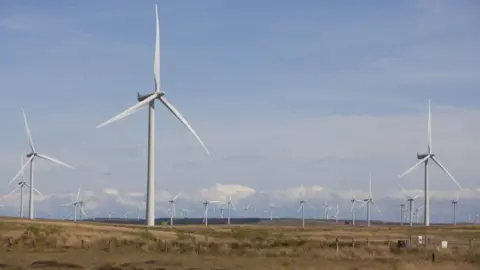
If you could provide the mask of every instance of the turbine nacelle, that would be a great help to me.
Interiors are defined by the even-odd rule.
[[[417,159],[420,160],[421,160],[427,157],[428,156],[432,157],[435,155],[433,154],[421,154],[417,153]]]
[[[33,156],[36,156],[38,154],[33,152],[28,154],[27,153],[26,157],[29,158]]]
[[[140,102],[144,100],[153,95],[157,95],[157,99],[165,95],[165,92],[161,91],[157,92],[154,92],[150,94],[145,95],[141,95],[141,94],[137,92],[137,100]]]

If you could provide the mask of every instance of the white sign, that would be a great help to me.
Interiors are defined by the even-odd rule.
[[[441,247],[443,248],[447,248],[448,246],[448,242],[446,241],[441,241]]]
[[[418,244],[423,244],[423,236],[418,236]]]

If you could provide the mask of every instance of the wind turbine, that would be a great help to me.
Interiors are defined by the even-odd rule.
[[[183,218],[187,218],[188,216],[188,212],[189,210],[184,208],[180,210],[181,215]]]
[[[52,162],[69,168],[74,168],[69,165],[51,157],[44,154],[41,154],[37,152],[34,146],[33,139],[29,128],[27,119],[24,111],[22,108],[22,113],[23,115],[26,132],[28,139],[31,152],[25,156],[28,158],[26,164],[25,162],[17,173],[9,183],[8,186],[17,179],[21,175],[22,175],[26,167],[30,164],[30,181],[29,186],[30,184],[29,197],[29,219],[34,219],[34,202],[33,198],[34,194],[34,163],[35,157],[42,158],[40,159],[48,160]]]
[[[268,209],[265,210],[265,212],[269,214],[269,219],[272,220],[273,220],[273,206],[274,205],[270,204]]]
[[[404,220],[406,220],[406,218],[404,218],[404,214],[406,211],[406,205],[403,203],[396,205],[392,205],[395,207],[400,207],[400,225],[403,226],[404,224]]]
[[[403,177],[411,172],[421,164],[424,163],[424,206],[425,204],[424,213],[424,225],[429,227],[430,223],[430,218],[429,214],[430,212],[429,195],[428,166],[428,161],[431,160],[446,174],[447,174],[452,181],[458,186],[461,191],[462,187],[461,186],[450,173],[439,161],[435,156],[433,152],[432,143],[431,115],[431,105],[429,99],[428,106],[428,146],[426,154],[421,154],[417,153],[417,158],[419,161],[412,167],[397,177],[399,178]]]
[[[173,226],[173,222],[175,217],[176,217],[176,212],[175,203],[178,198],[180,195],[180,193],[178,193],[175,197],[170,200],[169,199],[169,204],[171,204],[171,210],[172,208],[170,219],[170,225]]]
[[[327,200],[326,198],[323,206],[325,219],[327,220],[329,219],[329,215],[330,207],[328,204]]]
[[[453,224],[455,227],[456,223],[456,213],[457,205],[459,201],[459,197],[457,194],[457,198],[449,201],[452,203],[453,209]]]
[[[337,203],[335,214],[332,218],[334,218],[336,223],[338,223],[339,215],[340,213],[339,206]]]
[[[231,223],[231,210],[234,209],[232,210],[236,211],[235,207],[232,201],[231,195],[229,195],[229,200],[228,198],[227,204],[226,202],[228,209],[227,207],[228,215],[227,224],[230,225]]]
[[[208,212],[209,204],[222,203],[221,201],[212,201],[206,200],[203,202],[204,208],[204,222],[207,227],[208,224]]]
[[[370,227],[370,205],[376,206],[375,207],[377,211],[378,211],[381,216],[382,214],[380,210],[376,204],[374,203],[371,188],[371,172],[369,175],[369,193],[367,197],[367,198],[364,199],[364,203],[366,204],[367,210],[367,226]]]
[[[414,214],[415,220],[418,225],[419,222],[419,218],[421,213],[419,212],[423,207],[424,209],[424,205],[421,206],[415,209],[415,213]]]
[[[77,192],[76,199],[74,202],[68,203],[61,206],[73,206],[74,210],[74,217],[73,215],[74,221],[77,221],[77,206],[80,210],[80,218],[83,219],[87,217],[87,215],[84,209],[85,203],[87,201],[82,200],[82,199],[80,195],[81,190],[81,186],[80,186]]]
[[[420,195],[411,196],[406,194],[407,192],[407,191],[401,184],[400,186],[404,194],[409,205],[409,220],[410,226],[413,226],[413,208],[414,202]]]
[[[351,206],[352,221],[352,225],[355,225],[356,210],[355,203],[363,203],[365,202],[356,199],[351,188],[349,188],[351,195],[352,196],[350,200]]]
[[[20,210],[19,217],[22,218],[24,217],[24,212],[23,201],[24,203],[23,196],[23,191],[24,187],[30,187],[30,185],[24,181],[24,173],[22,170],[21,179],[18,183],[17,181],[17,186],[6,196],[8,196],[12,195],[15,191],[20,190]],[[43,195],[38,189],[34,188],[32,189],[40,195],[43,196]],[[23,165],[23,156],[21,156],[21,168]]]
[[[305,207],[304,206],[305,204],[309,206],[310,208],[314,209],[313,206],[312,206],[304,199],[303,198],[300,202],[300,206],[297,212],[300,212],[301,211],[302,227],[303,228],[305,227],[304,212]]]
[[[154,111],[155,100],[160,100],[165,107],[189,130],[200,143],[207,153],[209,154],[208,150],[201,139],[183,116],[173,105],[169,103],[165,97],[165,93],[160,86],[160,48],[159,25],[157,4],[155,5],[156,23],[156,36],[154,60],[154,92],[146,95],[141,95],[137,92],[137,99],[139,102],[121,113],[97,126],[98,128],[114,122],[132,114],[138,111],[142,108],[148,105],[149,110],[148,117],[148,153],[147,176],[147,201],[146,214],[147,226],[154,226],[155,220],[155,174],[154,170],[155,164],[155,109]]]

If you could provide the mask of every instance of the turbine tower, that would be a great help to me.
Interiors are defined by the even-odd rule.
[[[160,47],[159,26],[157,5],[155,5],[156,23],[156,36],[154,60],[154,92],[146,95],[141,95],[137,92],[137,99],[139,103],[127,109],[121,113],[97,126],[99,128],[108,124],[112,123],[136,112],[148,105],[149,112],[148,115],[148,153],[147,176],[147,201],[146,214],[147,226],[155,226],[155,171],[154,173],[155,161],[155,100],[160,100],[163,104],[195,137],[200,143],[207,153],[209,154],[208,150],[201,139],[183,116],[173,105],[169,103],[165,97],[165,93],[160,86]]]
[[[8,194],[6,195],[7,197],[11,195],[18,190],[20,190],[20,204],[19,217],[22,218],[24,217],[24,212],[23,201],[24,203],[23,196],[24,192],[23,191],[24,187],[30,187],[30,186],[24,179],[24,173],[23,171],[21,175],[21,179],[18,183],[17,181],[17,186]],[[43,195],[38,189],[34,188],[32,189],[40,195],[43,196]],[[23,156],[21,156],[21,168],[23,165]]]
[[[457,196],[457,198],[450,201],[452,203],[453,209],[453,225],[456,226],[456,213],[457,205],[459,201],[459,196]]]
[[[9,185],[16,180],[19,176],[23,174],[25,169],[26,169],[27,165],[30,165],[30,179],[29,188],[30,186],[29,193],[29,219],[34,219],[34,198],[33,200],[34,192],[34,161],[36,157],[41,159],[48,160],[52,162],[69,168],[74,168],[69,165],[51,157],[44,154],[41,154],[37,152],[34,146],[33,139],[29,128],[27,119],[24,111],[22,108],[22,113],[23,115],[26,132],[29,143],[30,149],[30,153],[26,155],[27,159],[27,162],[23,164],[21,168],[9,183]]]
[[[430,212],[429,195],[428,166],[428,161],[431,160],[446,174],[447,174],[452,181],[461,189],[463,188],[461,186],[450,173],[439,161],[435,156],[433,152],[432,143],[431,115],[431,105],[429,99],[428,106],[428,138],[427,153],[425,154],[421,154],[417,153],[417,159],[419,160],[416,164],[397,177],[401,178],[413,171],[416,168],[423,163],[424,165],[424,218],[424,225],[429,227],[430,223],[430,218],[429,214]]]
[[[371,172],[369,175],[369,193],[367,197],[367,198],[364,199],[364,203],[366,204],[367,212],[367,226],[370,227],[370,205],[373,205],[379,213],[381,216],[382,214],[380,210],[376,204],[374,203],[371,188]]]
[[[180,193],[178,193],[175,197],[170,200],[169,199],[169,203],[171,206],[171,212],[170,221],[170,225],[173,226],[174,219],[176,216],[176,210],[175,205],[176,201],[180,195]]]

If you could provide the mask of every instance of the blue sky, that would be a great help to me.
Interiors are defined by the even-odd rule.
[[[348,185],[357,190],[365,189],[369,170],[375,177],[374,193],[391,200],[398,197],[397,175],[415,163],[415,153],[426,149],[426,122],[427,100],[432,99],[434,147],[440,159],[468,191],[466,197],[478,199],[478,174],[474,157],[479,155],[478,136],[480,69],[479,3],[474,1],[371,1],[368,6],[360,2],[324,1],[140,1],[109,1],[68,2],[62,1],[1,1],[0,6],[0,88],[4,96],[0,101],[1,144],[0,175],[6,182],[16,173],[21,153],[28,151],[20,107],[25,108],[38,150],[73,165],[75,170],[62,169],[43,162],[37,164],[37,187],[47,194],[62,194],[75,191],[79,183],[99,196],[107,188],[125,192],[144,192],[146,172],[146,110],[97,131],[95,126],[136,102],[136,92],[147,93],[153,89],[154,4],[158,3],[161,28],[161,81],[169,99],[188,119],[210,149],[212,156],[208,158],[190,134],[162,107],[157,111],[157,191],[188,192],[192,198],[201,197],[201,189],[213,190],[215,196],[220,196],[217,183],[232,185],[231,189],[250,188],[257,191],[282,190],[303,185],[324,187],[338,195],[348,196]],[[432,169],[432,188],[450,196],[454,185],[436,169]],[[418,170],[403,182],[407,188],[420,190],[422,170]],[[11,187],[0,186],[0,192],[7,193]],[[318,194],[320,202],[329,194]]]

